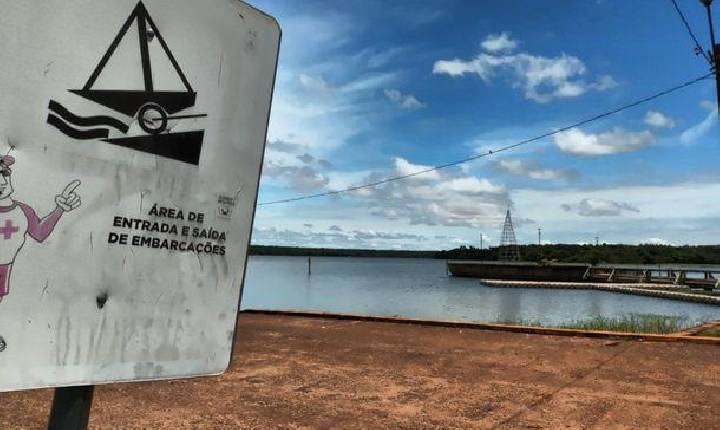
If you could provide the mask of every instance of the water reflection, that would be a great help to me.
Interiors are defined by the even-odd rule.
[[[547,325],[567,324],[597,316],[615,318],[636,314],[652,314],[685,318],[687,326],[709,320],[720,319],[720,307],[716,306],[618,294],[598,291],[489,288],[482,285],[477,280],[447,277],[443,260],[346,258],[314,257],[312,261],[312,276],[308,277],[306,257],[250,257],[242,305],[243,308],[308,310],[388,316],[394,315],[417,318],[487,322],[536,322]]]

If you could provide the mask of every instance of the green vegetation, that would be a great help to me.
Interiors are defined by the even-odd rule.
[[[275,246],[255,245],[251,245],[250,252],[251,255],[290,256],[316,256],[339,257],[366,257],[389,258],[393,257],[402,258],[436,258],[438,251],[411,251],[389,250],[346,249],[312,248]]]
[[[598,246],[592,245],[575,245],[559,244],[557,245],[528,245],[520,246],[520,253],[523,261],[540,262],[586,263],[643,264],[720,264],[720,245],[698,246],[631,245],[616,245],[602,244]],[[450,259],[471,259],[491,261],[497,260],[497,249],[478,249],[471,247],[463,247],[454,250],[437,252],[437,258]]]
[[[703,336],[720,337],[720,327],[715,327],[698,332],[696,335],[701,336]]]
[[[574,329],[589,330],[612,331],[630,333],[659,334],[667,334],[676,333],[686,328],[686,318],[670,316],[654,315],[633,314],[617,318],[610,318],[597,316],[591,319],[576,322],[560,327]]]
[[[687,328],[687,319],[683,317],[667,316],[659,315],[631,314],[615,318],[597,316],[589,319],[575,321],[565,324],[549,326],[537,322],[521,321],[509,321],[503,322],[503,324],[514,325],[544,327],[598,331],[610,331],[627,333],[646,334],[670,334],[679,332]]]
[[[523,261],[542,262],[590,263],[639,264],[720,264],[720,245],[700,246],[627,245],[560,245],[529,245],[519,246]],[[419,251],[339,249],[290,247],[252,245],[250,251],[251,255],[312,256],[357,257],[383,257],[454,259],[463,259],[495,261],[498,255],[497,249],[478,249],[471,246],[447,251]]]

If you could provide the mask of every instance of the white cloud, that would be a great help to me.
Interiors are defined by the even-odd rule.
[[[405,51],[405,48],[399,47],[395,47],[383,51],[370,53],[367,62],[368,66],[372,68],[377,68],[382,67],[386,65],[393,59],[398,56]]]
[[[511,39],[508,32],[504,32],[494,35],[495,34],[488,35],[485,39],[481,44],[482,48],[487,51],[492,52],[507,51],[511,51],[515,49],[518,45],[517,41]]]
[[[651,237],[651,238],[644,239],[640,241],[639,240],[639,244],[658,245],[671,246],[672,244],[671,242],[665,239],[655,237]]]
[[[353,93],[374,90],[396,80],[398,75],[395,73],[376,73],[360,77],[347,83],[337,90],[343,93]]]
[[[710,111],[714,111],[717,107],[717,103],[710,100],[703,100],[699,102],[699,106],[703,109]]]
[[[266,245],[295,246],[299,244],[310,247],[353,248],[370,248],[374,249],[381,248],[395,247],[399,241],[409,245],[415,242],[414,248],[418,248],[417,244],[428,241],[428,237],[421,234],[377,231],[360,229],[351,231],[345,231],[337,225],[333,225],[326,231],[312,231],[312,224],[307,224],[305,229],[279,228],[275,226],[258,226],[253,229],[252,239],[253,244]],[[400,246],[401,250],[406,246]]]
[[[378,90],[392,87],[399,74],[393,73],[384,73],[373,68],[385,63],[399,51],[353,50],[346,48],[358,30],[356,18],[327,9],[315,11],[310,15],[298,15],[295,7],[276,5],[274,7],[283,18],[283,46],[274,95],[268,137],[270,142],[279,141],[304,147],[303,151],[311,154],[318,159],[329,160],[331,155],[337,154],[352,139],[359,134],[370,130],[386,102],[378,96]],[[280,157],[282,143],[270,157],[271,161],[291,165],[292,160]],[[298,149],[286,148],[290,151],[302,154]]]
[[[267,161],[263,168],[263,178],[280,178],[284,180],[288,188],[294,191],[301,192],[307,192],[320,189],[328,185],[329,179],[310,166],[285,165],[271,161]]]
[[[577,176],[577,172],[571,170],[553,169],[543,168],[535,164],[516,159],[502,159],[496,164],[509,173],[515,175],[528,177],[532,179],[545,180],[570,179]]]
[[[307,74],[300,74],[298,78],[301,84],[306,90],[323,94],[327,94],[332,90],[332,86],[326,81],[321,77],[317,77],[311,76]]]
[[[543,237],[559,243],[595,242],[595,236],[600,236],[602,243],[638,243],[649,238],[663,238],[676,244],[715,244],[720,236],[720,202],[707,197],[720,194],[720,183],[689,182],[648,186],[621,186],[597,189],[576,189],[568,188],[549,190],[527,189],[514,189],[510,196],[519,214],[537,220],[543,229]],[[612,201],[620,205],[620,216],[580,216],[579,204],[583,199]],[[518,229],[517,235],[521,240],[532,241],[532,232],[527,229]],[[614,211],[613,205],[589,203],[585,210],[608,208]],[[622,204],[628,205],[623,211]]]
[[[672,128],[676,125],[674,120],[668,117],[660,112],[654,111],[648,111],[644,119],[645,124],[653,127],[662,128]]]
[[[681,143],[685,145],[692,145],[709,133],[713,129],[717,128],[718,118],[718,111],[716,110],[709,113],[707,117],[699,123],[687,129],[681,133],[680,138]]]
[[[501,193],[505,191],[505,188],[501,186],[493,184],[486,178],[465,177],[446,180],[438,185],[438,190],[444,192],[453,192],[462,193],[468,195],[479,195],[483,193]]]
[[[303,150],[307,150],[307,146],[290,142],[280,139],[268,140],[266,149],[269,151],[275,151],[285,153],[297,153]]]
[[[611,75],[602,75],[593,83],[588,85],[593,89],[599,91],[603,91],[614,88],[620,85],[618,83]]]
[[[616,127],[609,131],[600,133],[586,133],[578,128],[573,128],[567,131],[554,135],[554,141],[557,147],[562,151],[578,155],[593,156],[632,152],[642,149],[648,145],[653,141],[654,137],[652,133],[648,131],[636,132],[630,132],[618,127]]]
[[[397,157],[393,159],[395,171],[399,176],[413,175],[427,171],[429,172],[412,177],[415,179],[422,180],[436,180],[440,178],[440,173],[436,170],[432,170],[432,166],[421,165],[413,164],[402,158]]]
[[[485,178],[463,175],[458,168],[448,171],[434,171],[405,180],[386,183],[380,186],[354,191],[351,195],[364,201],[363,205],[369,205],[372,215],[389,220],[406,220],[412,225],[449,226],[460,226],[471,227],[495,225],[503,219],[505,209],[509,201],[505,188],[492,182]],[[415,165],[402,158],[394,158],[393,163],[393,170],[388,172],[374,172],[367,176],[361,183],[372,183],[391,176],[399,176],[426,170],[429,166]]]
[[[509,39],[505,32],[500,35],[490,35],[482,45],[488,51],[481,53],[471,60],[462,60],[457,58],[452,60],[439,60],[434,63],[433,73],[450,75],[455,77],[467,74],[475,74],[488,84],[498,75],[509,78],[513,86],[524,89],[526,99],[541,103],[549,102],[556,99],[580,96],[590,90],[603,91],[617,86],[617,82],[609,75],[602,75],[594,82],[587,82],[580,78],[588,71],[585,65],[578,57],[562,54],[554,58],[525,53],[511,54],[497,54],[501,47],[508,47],[516,42]]]
[[[567,212],[575,212],[579,215],[585,217],[604,217],[608,216],[615,217],[620,216],[625,212],[639,212],[638,208],[627,203],[607,199],[593,198],[585,198],[575,205],[564,204],[560,207]]]
[[[419,109],[425,107],[425,104],[419,101],[414,95],[401,93],[399,90],[393,89],[385,89],[384,92],[385,96],[400,107],[404,109]]]

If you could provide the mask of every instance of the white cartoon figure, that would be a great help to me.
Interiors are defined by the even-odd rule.
[[[48,215],[43,218],[39,217],[31,206],[11,198],[14,191],[12,184],[12,172],[11,167],[15,162],[14,158],[6,155],[0,158],[0,301],[10,293],[10,277],[13,264],[18,254],[23,247],[28,236],[40,243],[47,239],[52,233],[63,213],[72,211],[80,206],[81,202],[80,196],[75,193],[75,189],[82,183],[76,179],[66,186],[62,193],[55,197],[56,208]]]

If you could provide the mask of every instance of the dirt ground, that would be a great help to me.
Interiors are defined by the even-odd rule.
[[[242,314],[232,366],[225,376],[176,381],[103,386],[96,389],[91,419],[91,428],[408,428],[654,428],[720,428],[720,346],[676,343],[617,342],[595,339],[519,334],[469,329],[428,327],[389,323],[328,320],[316,318]],[[51,389],[0,395],[0,428],[45,428],[52,395]]]

